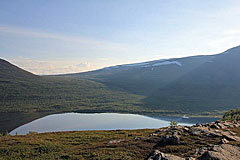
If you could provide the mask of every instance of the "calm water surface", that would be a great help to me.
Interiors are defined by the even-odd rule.
[[[127,129],[136,129],[153,128],[157,128],[169,126],[170,120],[174,120],[178,121],[180,125],[192,125],[197,122],[190,120],[193,118],[171,117],[161,117],[157,116],[153,117],[146,116],[134,114],[129,114],[107,113],[86,114],[80,113],[65,113],[63,114],[55,114],[51,115],[38,119],[14,129],[10,134],[14,135],[16,134],[26,134],[30,132],[30,131],[35,132],[46,132],[69,131],[73,131],[96,130],[104,130]],[[209,118],[207,122],[214,121],[214,120]],[[196,123],[201,123],[201,118],[200,120]],[[181,118],[183,120],[181,123]]]

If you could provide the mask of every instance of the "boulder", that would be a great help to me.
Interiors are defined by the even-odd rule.
[[[189,132],[189,128],[188,127],[184,127],[183,130],[185,132]]]
[[[212,137],[221,137],[222,135],[222,134],[215,131],[208,131],[207,136]]]
[[[150,160],[162,160],[162,153],[158,150],[154,150],[151,154],[149,158],[147,159]]]
[[[227,121],[223,123],[223,125],[229,128],[232,128],[233,126],[234,125],[230,122],[227,122]]]
[[[185,158],[182,158],[174,155],[166,154],[163,153],[158,150],[154,150],[151,154],[149,158],[147,159],[150,160],[185,160]]]
[[[221,142],[219,143],[224,144],[228,143],[230,142],[226,139],[225,138],[221,139]]]
[[[204,131],[201,129],[197,127],[198,128],[192,128],[190,132],[191,136],[192,135],[200,136]]]
[[[149,137],[158,136],[158,134],[157,133],[153,133],[149,135]]]
[[[227,144],[223,144],[221,145],[215,145],[215,146],[204,153],[197,159],[199,160],[239,160],[240,158],[240,147],[234,146]]]
[[[161,136],[160,144],[161,143],[162,143],[166,145],[173,145],[180,144],[180,136],[176,135],[178,134],[175,134],[171,135],[165,135]]]
[[[218,125],[214,123],[215,124],[212,124],[208,127],[216,129],[220,129],[219,125]]]
[[[224,129],[228,128],[227,127],[221,123],[217,123],[217,126],[218,124],[219,128]]]
[[[222,135],[222,137],[230,141],[239,141],[240,143],[240,137],[231,135],[230,133],[226,132],[225,131]]]

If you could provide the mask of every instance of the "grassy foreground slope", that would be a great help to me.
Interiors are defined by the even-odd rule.
[[[164,153],[175,155],[181,157],[197,157],[200,155],[196,155],[197,151],[201,151],[201,148],[209,147],[214,145],[218,145],[222,143],[222,139],[227,136],[220,135],[230,131],[236,136],[240,138],[240,127],[230,128],[232,127],[218,129],[215,134],[215,129],[211,127],[206,130],[203,126],[195,125],[196,126],[188,127],[180,126],[155,129],[127,130],[103,131],[77,131],[63,132],[41,133],[30,133],[27,135],[23,135],[9,136],[11,135],[0,136],[0,160],[31,159],[41,160],[50,159],[67,159],[76,160],[80,159],[87,160],[126,160],[147,159],[147,158],[153,150],[157,149]],[[237,146],[240,146],[240,141],[235,141],[233,136],[229,136],[226,143]],[[171,135],[177,135],[181,138],[177,141],[170,140],[165,142],[163,137],[171,137]],[[220,124],[220,121],[209,124],[204,124],[210,126]],[[221,126],[224,126],[224,121]]]
[[[117,160],[126,159],[144,159],[150,153],[154,143],[144,142],[143,140],[135,141],[135,137],[147,137],[154,130],[132,130],[128,131],[96,131],[74,132],[62,132],[52,133],[34,134],[22,136],[8,136],[0,137],[0,160],[21,159],[34,159],[38,160],[53,159],[68,159],[77,160],[82,159],[89,160],[106,159],[104,160],[119,159]],[[119,144],[111,143],[111,140],[121,140],[125,140]]]

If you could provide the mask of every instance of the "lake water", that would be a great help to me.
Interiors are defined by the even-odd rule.
[[[96,130],[105,130],[128,129],[136,129],[153,128],[157,128],[169,126],[169,122],[172,120],[178,121],[180,125],[192,125],[196,123],[200,123],[211,122],[217,119],[211,118],[203,119],[199,118],[195,118],[169,117],[163,117],[155,116],[153,117],[134,114],[129,114],[107,113],[96,113],[92,114],[76,113],[65,113],[63,114],[55,114],[51,115],[38,119],[26,124],[19,127],[10,132],[11,135],[20,134],[26,134],[30,132],[40,132],[38,133],[46,132],[69,131],[73,131]],[[205,122],[202,121],[205,120]]]

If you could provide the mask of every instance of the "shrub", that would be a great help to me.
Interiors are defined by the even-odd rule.
[[[170,124],[170,126],[177,126],[178,124],[178,122],[176,121],[171,121]]]

